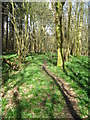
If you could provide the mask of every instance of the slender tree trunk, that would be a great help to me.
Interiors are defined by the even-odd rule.
[[[65,69],[64,66],[65,68],[64,64],[64,60],[63,51],[63,40],[62,27],[62,15],[60,18],[60,25],[61,37],[61,47],[60,45],[61,55],[62,63],[63,71]]]
[[[38,53],[40,53],[41,49],[40,48],[40,43],[41,45],[40,41],[41,43],[40,31],[40,25],[39,28],[39,35],[38,46]]]
[[[80,13],[81,13],[80,16],[80,22],[79,27],[79,31],[78,35],[79,33],[78,38],[78,55],[82,54],[81,53],[81,48],[82,46],[81,45],[82,33],[83,20],[83,2],[81,2]]]
[[[4,50],[4,44],[3,40],[4,32],[4,7],[3,9],[4,6],[2,1],[2,50]]]
[[[6,51],[8,51],[8,7],[7,9],[7,13],[6,20],[7,24],[6,31]]]
[[[77,56],[78,54],[78,47],[79,47],[78,43],[78,39],[79,27],[79,14],[78,3],[77,4],[77,22],[76,26],[77,28],[77,32],[75,33],[77,33],[76,37],[77,35],[76,40],[77,38],[76,45],[76,51],[75,52]]]
[[[14,49],[14,27],[12,23],[12,52]]]
[[[31,14],[30,17],[30,21],[29,32],[29,37],[30,41],[29,48],[29,52],[31,52],[31,28],[30,30],[31,26],[31,23],[32,19],[31,18]]]
[[[76,55],[77,47],[77,40],[78,42],[77,37],[77,19],[76,19],[78,11],[78,3],[76,3],[76,7],[74,19],[74,34],[75,32],[74,36],[75,34],[74,41],[73,54],[74,55]]]
[[[42,23],[42,29],[41,27],[42,31],[41,29],[42,33],[42,40],[41,38],[42,42],[42,53],[46,52],[45,51],[45,30],[43,24],[43,20]]]
[[[32,32],[33,39],[32,37],[31,47],[31,51],[34,52],[34,33],[33,34]],[[34,32],[34,20],[33,22],[33,32]]]
[[[66,60],[69,60],[70,50],[70,33],[71,25],[70,27],[71,19],[71,14],[72,6],[72,2],[68,2],[68,44],[67,42],[68,46],[67,49]]]
[[[34,51],[36,54],[36,44],[35,31],[35,22],[34,24],[35,19],[35,15],[34,13],[33,22],[33,40],[34,44],[33,42],[34,46]]]

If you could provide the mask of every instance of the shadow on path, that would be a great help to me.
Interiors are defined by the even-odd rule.
[[[44,65],[42,66],[45,71],[55,82],[63,96],[66,102],[68,108],[72,116],[75,120],[82,120],[79,115],[78,115],[76,110],[74,108],[71,101],[70,101],[68,96],[63,89],[59,84],[57,81],[57,80],[60,79],[55,76],[50,72],[48,70],[46,67],[46,65]],[[59,81],[60,81],[61,80],[59,80]]]

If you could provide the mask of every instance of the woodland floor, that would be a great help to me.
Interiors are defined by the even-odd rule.
[[[73,117],[70,110],[68,106],[70,103],[65,100],[65,96],[63,95],[55,81],[43,70],[42,66],[44,61],[47,61],[47,69],[61,79],[68,88],[66,88],[70,94],[74,94],[75,98],[70,99],[73,103],[74,99],[76,99],[75,107],[77,107],[73,109],[79,109],[78,110],[79,112],[76,111],[78,115],[82,118],[87,118],[88,114],[88,108],[89,110],[88,101],[88,69],[90,69],[90,67],[88,64],[88,57],[86,56],[76,57],[70,56],[70,62],[66,62],[65,65],[66,70],[64,72],[59,68],[56,67],[56,56],[57,55],[53,54],[53,59],[51,60],[50,56],[49,52],[48,54],[39,54],[41,55],[36,54],[28,55],[26,59],[25,63],[22,63],[20,69],[17,71],[12,70],[6,63],[2,62],[2,84],[3,82],[2,88],[2,92],[3,96],[1,102],[2,100],[2,106],[0,110],[2,111],[2,116],[5,118],[15,118],[19,119],[24,118],[64,118],[68,119]],[[15,54],[5,54],[4,53],[3,58],[9,59],[9,60],[18,64],[17,55]],[[13,97],[13,93],[14,89],[18,86],[19,88],[19,102],[15,102],[15,100]]]

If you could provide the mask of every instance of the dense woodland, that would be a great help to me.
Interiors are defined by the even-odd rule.
[[[2,59],[2,90],[1,94],[2,98],[2,107],[1,109],[3,118],[14,118],[18,119],[27,118],[71,118],[78,119],[87,118],[88,116],[88,70],[90,66],[88,66],[88,3],[84,2],[73,2],[75,1],[68,2],[68,0],[65,2],[29,2],[26,0],[26,2],[2,2],[2,54],[3,52]]]

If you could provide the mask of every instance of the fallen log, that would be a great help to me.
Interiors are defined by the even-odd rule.
[[[12,69],[17,71],[19,68],[19,66],[13,62],[12,62],[7,59],[3,58],[2,61],[9,65]]]

